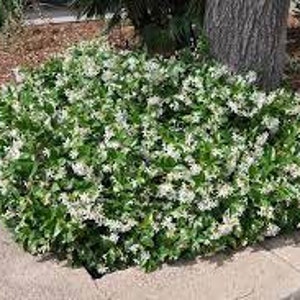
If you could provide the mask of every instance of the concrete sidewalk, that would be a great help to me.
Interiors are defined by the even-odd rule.
[[[82,18],[78,18],[78,11],[75,10],[68,6],[58,5],[44,5],[46,4],[36,7],[32,7],[26,10],[24,18],[25,22],[25,25],[39,25],[52,23],[50,24],[56,24],[74,22],[92,20],[97,20],[94,18],[87,18],[83,16]]]
[[[38,259],[24,252],[12,239],[2,225],[0,229],[0,300],[7,300],[103,300],[211,300],[219,300],[257,299],[261,300],[286,299],[291,300],[300,299],[300,274],[300,233],[288,238],[277,238],[255,248],[248,248],[231,256],[219,255],[209,260],[199,260],[192,262],[181,263],[171,266],[165,266],[161,269],[148,275],[134,268],[108,275],[99,280],[93,281],[83,268],[75,270],[54,261],[39,262]]]

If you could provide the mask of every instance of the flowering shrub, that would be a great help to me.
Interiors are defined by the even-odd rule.
[[[201,254],[207,255],[223,249],[243,246],[284,230],[296,228],[300,221],[300,157],[300,98],[282,90],[278,90],[267,95],[251,85],[256,75],[251,73],[244,77],[234,76],[224,67],[185,56],[181,59],[147,58],[145,54],[137,52],[115,52],[106,45],[93,42],[70,49],[63,57],[53,59],[37,70],[18,76],[19,85],[3,87],[0,99],[0,211],[7,224],[13,229],[18,240],[32,253],[54,252],[102,274],[131,265],[139,265],[149,271],[162,263]]]

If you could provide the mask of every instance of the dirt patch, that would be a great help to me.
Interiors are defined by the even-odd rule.
[[[100,35],[101,29],[103,26],[101,22],[90,21],[86,22],[80,22],[61,24],[51,24],[35,26],[30,26],[19,29],[16,34],[3,36],[0,43],[0,84],[9,81],[12,77],[12,70],[18,66],[35,66],[46,60],[49,56],[62,51],[69,46],[80,41],[92,39]]]
[[[0,85],[13,79],[13,69],[19,66],[37,66],[55,53],[59,53],[71,45],[84,40],[89,40],[100,36],[103,28],[103,22],[97,21],[88,21],[84,22],[79,22],[60,24],[55,24],[35,25],[24,27],[10,35],[0,37]],[[288,21],[289,25],[288,36],[288,41],[287,45],[289,56],[294,58],[295,61],[299,60],[299,70],[291,71],[287,74],[292,85],[296,89],[300,90],[300,18],[296,17],[290,16]],[[134,41],[133,29],[129,26],[121,28],[117,28],[109,35],[109,41],[114,45],[126,47],[128,43]]]
[[[85,40],[90,40],[97,37],[100,37],[103,32],[104,26],[103,22],[99,21],[86,21],[84,22],[77,22],[58,24],[33,25],[24,27],[20,27],[12,34],[4,35],[0,36],[0,85],[13,79],[13,69],[19,66],[32,67],[36,66],[47,59],[53,54],[60,53],[69,46]],[[108,40],[112,45],[123,48],[130,47],[130,44],[137,42],[132,26],[116,27],[109,35]]]
[[[289,80],[293,89],[299,91],[300,89],[300,16],[296,16],[294,17],[290,17],[289,20],[289,25],[287,41],[287,50],[290,60],[294,62],[293,65],[290,65],[287,71],[288,80]]]

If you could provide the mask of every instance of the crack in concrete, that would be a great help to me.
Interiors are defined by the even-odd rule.
[[[285,258],[282,256],[278,254],[271,249],[264,245],[261,245],[261,247],[273,256],[274,256],[283,262],[283,263],[291,268],[299,274],[300,274],[300,269],[296,267]]]

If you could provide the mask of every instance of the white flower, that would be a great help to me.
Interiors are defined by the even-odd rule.
[[[123,233],[130,231],[133,227],[137,225],[137,222],[136,221],[132,219],[130,219],[126,220],[126,223],[122,224],[122,227],[120,228],[120,232],[124,232]]]
[[[71,150],[69,154],[71,159],[76,159],[77,158],[79,154],[77,150],[73,149],[74,150]]]
[[[64,178],[65,178],[65,177],[67,173],[64,167],[62,166],[60,167],[59,167],[56,173],[54,178],[56,179],[54,180],[60,180]]]
[[[227,104],[228,106],[231,110],[233,112],[236,114],[240,113],[239,112],[239,106],[236,102],[230,101],[228,101]]]
[[[14,109],[16,113],[20,113],[22,107],[19,101],[17,100],[15,100],[12,104],[12,108]]]
[[[128,66],[128,68],[132,73],[136,67],[136,66],[138,62],[136,59],[137,58],[131,57],[126,61],[126,62]],[[139,76],[139,75],[140,74],[136,75]],[[135,75],[134,73],[133,75]]]
[[[249,71],[247,75],[246,73],[245,80],[250,84],[252,84],[256,82],[257,80],[257,76],[256,72],[252,71]]]
[[[1,84],[1,92],[2,96],[5,96],[8,91],[8,86],[5,84]]]
[[[191,175],[195,176],[200,174],[202,170],[202,167],[198,164],[194,163],[193,162],[190,166]]]
[[[60,201],[64,204],[67,205],[69,201],[69,198],[67,193],[62,193],[59,195],[59,199],[58,197],[59,201]]]
[[[288,114],[292,116],[298,116],[300,113],[300,105],[297,105],[295,106],[291,109],[287,109],[286,113],[287,111],[287,115]],[[298,97],[300,97],[299,94]]]
[[[180,189],[178,193],[178,198],[179,202],[184,203],[192,203],[195,198],[195,194],[192,189],[187,186],[184,184],[183,184]]]
[[[126,20],[128,17],[128,13],[126,9],[122,9],[120,15],[120,16],[122,20]]]
[[[277,132],[279,128],[280,122],[278,118],[266,117],[265,117],[263,121],[263,123],[273,134]]]
[[[64,141],[63,146],[66,150],[67,149],[72,146],[72,145],[74,142],[72,139],[68,138]]]
[[[17,139],[19,135],[19,132],[15,129],[11,130],[9,133],[10,137],[15,138],[13,139]]]
[[[226,198],[232,194],[233,190],[233,188],[229,185],[227,184],[225,184],[218,187],[218,192],[217,197],[220,198]]]
[[[176,197],[176,192],[172,184],[168,182],[162,183],[164,184],[159,185],[158,190],[158,197],[166,197],[170,199],[175,199]]]
[[[151,257],[150,253],[147,251],[143,251],[141,254],[141,255],[140,259],[142,264],[145,264]]]
[[[134,244],[129,247],[129,251],[133,253],[134,254],[135,254],[139,251],[140,247],[140,245],[138,244]]]
[[[193,147],[197,142],[193,133],[187,133],[185,137],[185,145],[188,147]]]
[[[42,152],[45,157],[48,158],[50,157],[51,153],[51,152],[48,148],[44,148],[43,152]]]
[[[79,176],[86,176],[90,174],[91,172],[91,168],[86,165],[85,163],[79,161],[77,162],[72,164],[71,166],[74,173]]]
[[[239,227],[240,223],[237,217],[235,216],[227,216],[225,213],[225,216],[223,218],[223,222],[217,226],[217,228],[213,235],[213,239],[218,239],[224,236],[226,236],[233,232],[233,230],[237,227]]]
[[[64,85],[67,81],[67,77],[65,77],[61,74],[57,74],[56,77],[56,81],[55,83],[56,87],[60,87],[64,86]]]
[[[268,219],[273,219],[274,217],[274,208],[270,206],[262,206],[260,209],[259,213],[258,211],[259,216],[264,217]]]
[[[240,190],[241,195],[243,196],[247,194],[249,190],[249,184],[246,178],[244,178],[238,177],[236,180],[236,184],[237,186]]]
[[[56,113],[57,119],[59,123],[63,123],[64,121],[68,119],[69,115],[67,110],[63,109],[61,110]]]
[[[118,111],[116,114],[116,122],[122,126],[123,128],[128,129],[127,118],[127,116],[125,112],[123,111]]]
[[[12,69],[13,73],[16,83],[22,83],[24,81],[25,77],[23,73],[21,72],[19,68],[16,68]]]
[[[84,75],[90,78],[96,77],[99,71],[98,67],[94,60],[90,57],[89,57],[84,60],[83,68],[84,70]]]
[[[268,182],[270,183],[265,184],[261,189],[261,191],[262,193],[267,195],[268,194],[269,194],[274,191],[275,187],[272,183]]]
[[[169,144],[165,144],[164,146],[164,150],[167,156],[168,156],[174,159],[175,160],[181,159],[180,158],[181,156],[179,151],[173,146],[175,145]]]
[[[284,169],[285,173],[289,175],[294,179],[296,179],[300,177],[300,166],[299,166],[296,164],[291,164],[287,166]]]
[[[72,90],[68,89],[64,91],[70,103],[74,103],[83,99],[84,97],[84,90]],[[65,119],[64,118],[62,114],[59,118],[59,119],[61,122]]]
[[[210,72],[212,77],[215,79],[219,79],[221,77],[230,73],[230,70],[224,65],[220,65],[222,64],[218,65],[214,67],[210,67],[208,71]]]
[[[53,169],[47,169],[49,170],[45,170],[47,171],[45,172],[47,180],[53,179],[55,177],[55,173]]]
[[[258,148],[263,146],[267,141],[269,137],[269,133],[267,132],[265,132],[263,133],[257,137],[256,143],[255,144],[255,148]]]
[[[176,226],[171,216],[169,216],[165,218],[162,222],[162,226],[168,229],[168,230],[173,231],[176,229]]]
[[[151,106],[160,105],[158,104],[162,103],[162,99],[161,98],[157,96],[154,96],[147,99],[147,101],[148,105]]]
[[[107,143],[107,147],[113,149],[117,149],[121,148],[122,145],[121,144],[119,141],[108,141]]]
[[[120,237],[119,236],[117,233],[113,233],[109,236],[109,240],[111,240],[115,245],[117,243]]]
[[[102,166],[102,169],[104,173],[111,173],[112,171],[112,166],[107,164],[106,164]]]
[[[256,95],[255,102],[258,108],[260,109],[268,102],[268,98],[266,94],[267,93],[261,92],[257,92]]]
[[[159,68],[159,64],[157,63],[153,60],[150,60],[145,63],[145,67],[146,71],[151,72],[149,73],[153,72],[156,72]]]
[[[280,231],[281,230],[280,227],[274,224],[269,224],[264,234],[264,236],[269,237],[273,237],[277,235]]]
[[[107,70],[104,72],[103,73],[101,77],[104,82],[108,82],[111,81],[114,76],[115,75],[111,72],[113,71]]]
[[[7,194],[9,186],[9,181],[6,179],[1,179],[1,176],[0,178],[0,191],[1,195],[5,196]]]
[[[213,157],[217,158],[222,157],[222,153],[220,149],[213,148],[215,149],[212,149],[211,153]]]
[[[100,274],[106,274],[109,270],[109,268],[102,264],[99,264],[97,267],[97,272]]]
[[[233,230],[233,226],[229,223],[230,224],[223,224],[218,227],[218,231],[216,233],[215,237],[216,239],[221,237],[224,236],[229,235],[232,231]]]
[[[217,207],[218,207],[219,203],[220,202],[215,199],[213,199],[208,196],[204,196],[203,198],[198,201],[197,206],[199,210],[203,212],[212,210],[213,209]]]
[[[13,141],[12,146],[8,148],[8,150],[6,158],[9,160],[16,160],[20,158],[21,154],[21,150],[24,144],[24,143],[21,139],[17,139]]]
[[[111,128],[107,127],[105,128],[104,139],[105,143],[106,143],[111,140],[112,137],[114,137],[114,132]]]

